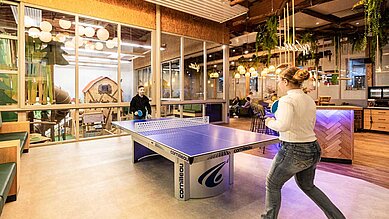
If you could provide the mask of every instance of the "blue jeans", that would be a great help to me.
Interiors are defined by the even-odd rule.
[[[320,161],[321,148],[317,141],[306,143],[298,143],[282,142],[282,147],[276,155],[274,159],[270,170],[267,177],[266,188],[265,212],[261,216],[261,218],[270,219],[276,219],[280,210],[281,202],[281,189],[285,182],[294,176],[297,184],[302,191],[319,206],[328,218],[335,219],[344,219],[345,217],[341,212],[320,189],[314,185],[314,177],[317,163]]]

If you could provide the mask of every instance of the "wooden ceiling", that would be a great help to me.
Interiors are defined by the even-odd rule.
[[[352,10],[353,5],[359,0],[295,0],[295,9],[296,31],[308,31],[313,32],[324,37],[329,36],[336,32],[348,33],[363,30],[364,20],[364,12],[359,10]],[[256,31],[258,25],[266,21],[267,17],[274,15],[283,16],[283,9],[286,8],[286,4],[289,3],[289,9],[292,2],[291,0],[235,0],[230,2],[230,4],[240,4],[250,9],[247,14],[234,19],[227,22],[227,26],[230,30],[230,37],[233,38],[248,33]]]

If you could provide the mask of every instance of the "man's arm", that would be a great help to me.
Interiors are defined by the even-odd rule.
[[[151,108],[151,107],[149,98],[147,98],[147,100],[146,107],[149,115],[151,115],[151,111],[152,113]]]
[[[133,97],[130,104],[130,112],[135,112],[136,110],[135,106],[136,104],[136,100],[135,99],[137,98]]]

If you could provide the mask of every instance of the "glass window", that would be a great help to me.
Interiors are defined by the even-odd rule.
[[[25,74],[26,84],[26,99],[27,105],[32,105],[36,104],[40,105],[53,104],[68,104],[74,102],[75,94],[75,51],[74,53],[75,20],[74,16],[64,14],[50,11],[37,9],[26,7],[25,10],[25,58],[26,70]]]
[[[179,60],[175,60],[173,61],[169,61],[161,64],[162,68],[162,85],[161,83],[162,89],[162,98],[167,99],[176,99],[180,98],[179,83],[180,78],[179,77],[180,70],[179,67]]]
[[[203,89],[204,91],[204,58],[203,41],[194,40],[185,38],[184,43],[184,100],[199,100],[204,98]]]
[[[222,99],[223,97],[223,82],[224,78],[223,73],[223,49],[221,44],[211,43],[207,43],[207,78],[207,99]]]
[[[162,105],[161,108],[161,117],[175,117],[179,118],[180,116],[180,110],[179,105]]]
[[[183,116],[184,118],[195,117],[202,117],[203,115],[203,104],[187,104],[183,105]]]
[[[138,82],[137,83],[133,91],[133,95],[136,95],[137,93],[138,86],[143,85],[145,88],[145,95],[149,97],[151,97],[152,78],[151,68],[150,66],[148,67],[137,70],[138,73],[135,76],[134,80]]]
[[[113,121],[118,121],[118,115],[119,111],[124,109],[120,108],[111,107],[109,108],[99,108],[81,109],[79,110],[80,122],[80,127],[79,132],[80,138],[85,138],[102,136],[119,134],[120,131],[115,127],[111,125]],[[121,113],[125,118],[126,114],[122,111]]]
[[[162,70],[161,68],[162,74],[162,84],[161,82],[162,91],[161,98],[170,98],[172,97],[171,88],[171,63],[170,61],[168,62],[162,63]]]
[[[18,67],[17,63],[18,59],[18,52],[17,29],[18,7],[16,6],[5,4],[0,4],[0,105],[16,105],[18,97]]]
[[[27,112],[28,119],[31,123],[31,136],[30,143],[33,144],[53,142],[72,140],[76,138],[76,125],[75,114],[76,110],[72,109],[63,109],[59,110],[41,110],[31,111]]]
[[[136,95],[138,86],[141,85],[145,86],[145,95],[152,99],[151,92],[152,83],[151,60],[151,32],[146,30],[139,29],[125,26],[121,26],[121,84],[123,92],[123,101],[130,102],[133,96]],[[134,79],[138,78],[138,80]]]
[[[161,37],[161,70],[162,77],[161,78],[161,97],[165,99],[176,98],[180,98],[180,44],[181,40],[180,37],[167,34],[162,34]]]
[[[108,103],[117,102],[119,93],[117,84],[118,50],[117,25],[114,24],[92,19],[79,17],[78,35],[79,59],[79,85],[80,103]]]

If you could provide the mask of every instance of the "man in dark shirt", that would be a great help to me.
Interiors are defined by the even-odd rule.
[[[130,105],[130,110],[134,115],[134,119],[145,119],[146,117],[146,113],[149,117],[151,114],[151,108],[148,97],[144,95],[145,93],[145,91],[144,86],[140,85],[138,88],[138,94],[132,98]],[[140,116],[139,117],[138,110],[140,110],[142,111],[142,115]],[[146,112],[147,109],[147,114]]]

